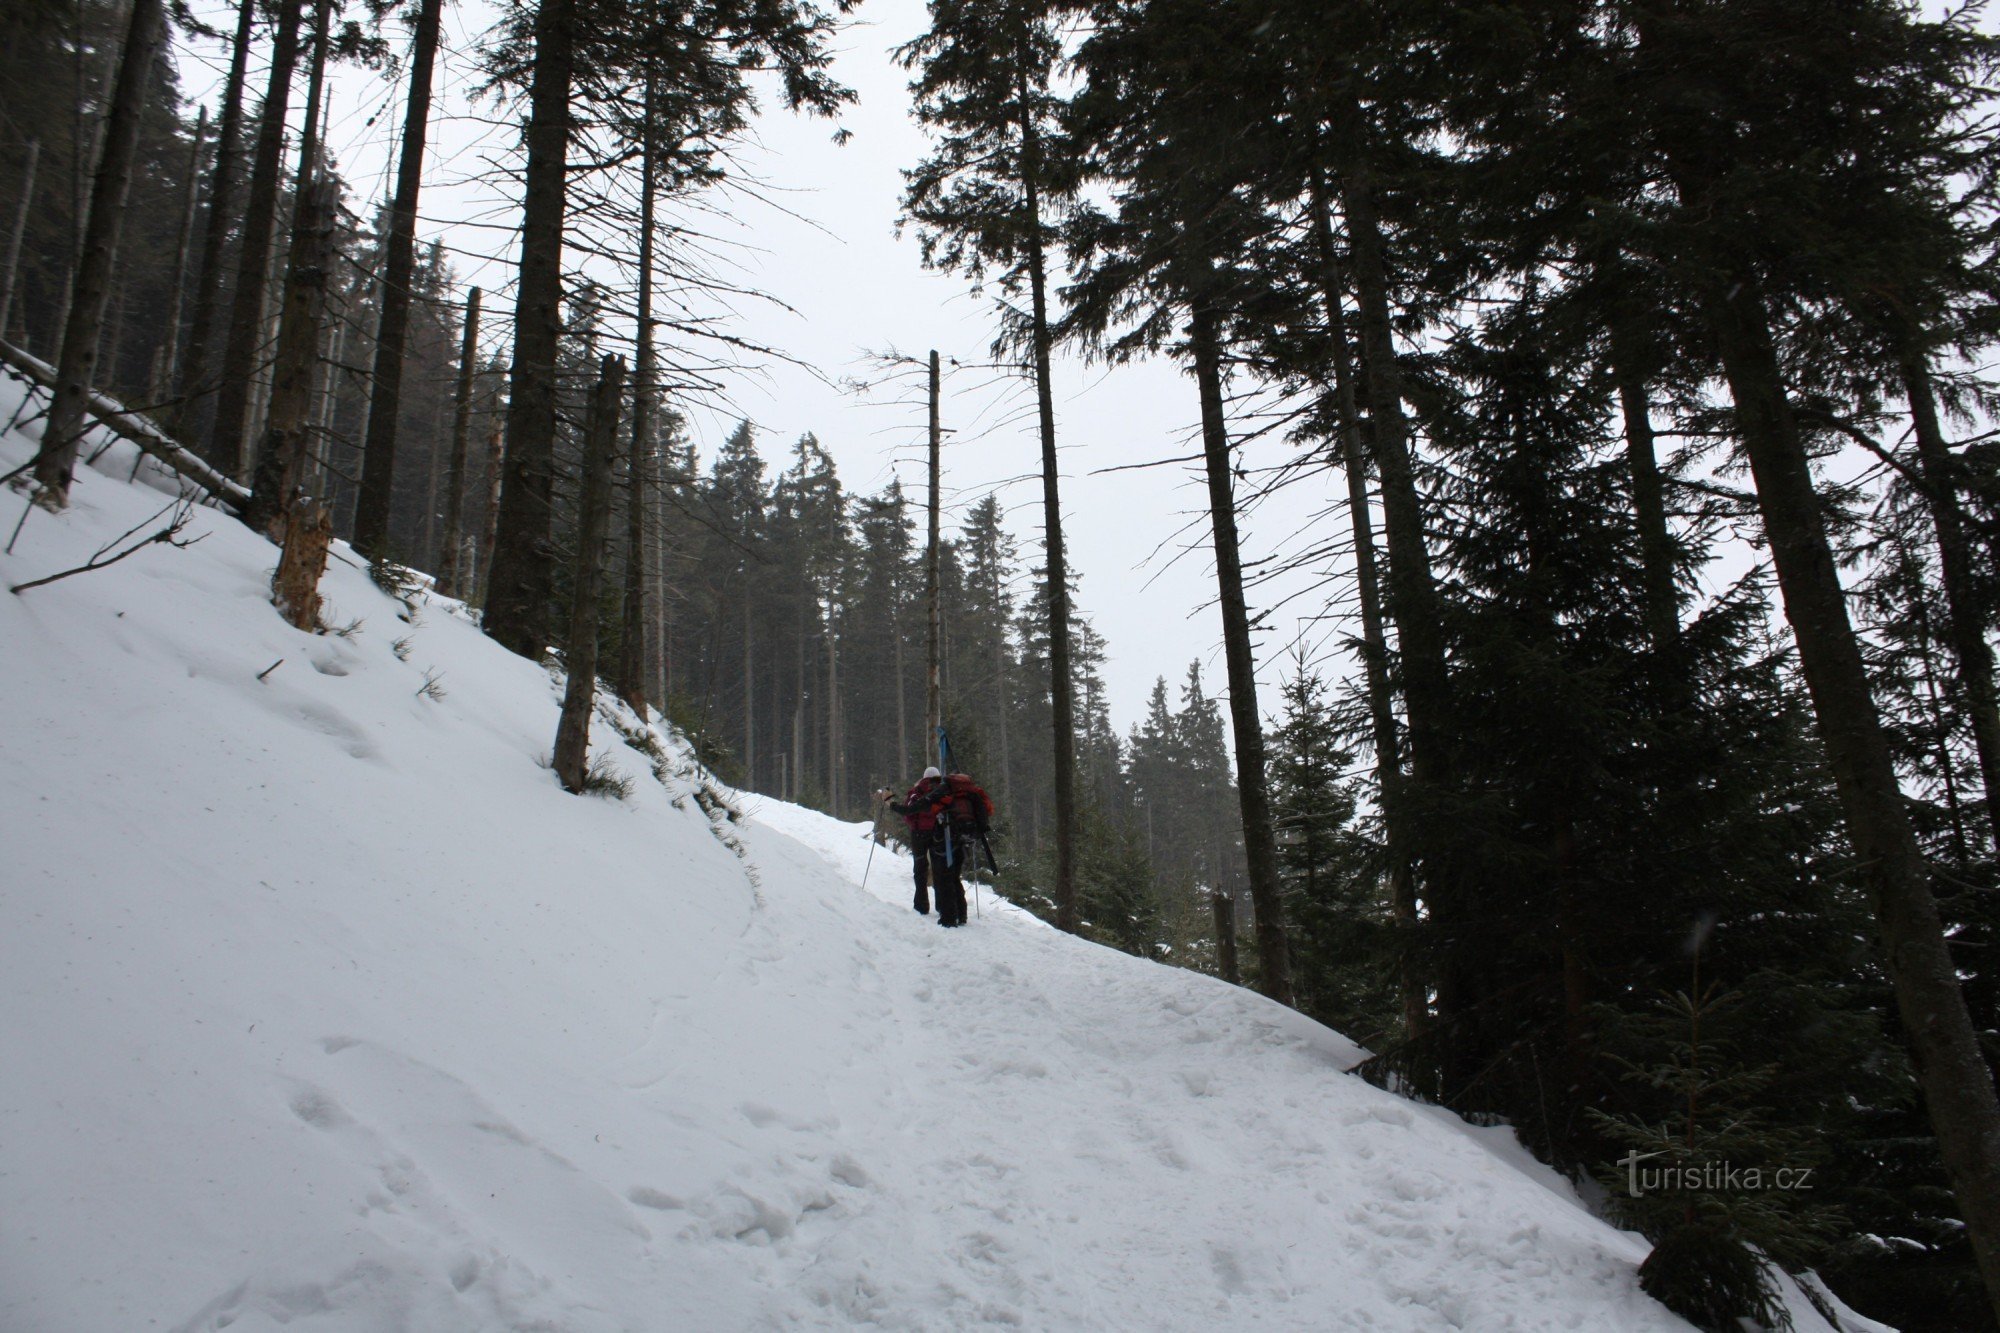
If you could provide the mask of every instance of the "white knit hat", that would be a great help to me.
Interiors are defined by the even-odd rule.
[[[922,775],[924,779],[938,778],[942,776],[940,770],[934,766],[930,766],[925,769]]]

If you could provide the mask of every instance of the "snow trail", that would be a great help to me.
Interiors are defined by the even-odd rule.
[[[628,802],[569,797],[545,768],[559,697],[549,674],[486,641],[456,603],[431,598],[414,617],[340,560],[323,587],[351,638],[293,632],[267,605],[273,548],[229,519],[202,512],[199,543],[0,600],[0,829],[0,1327],[11,1333],[444,1330],[1097,1329],[1659,1330],[1684,1327],[1636,1289],[1643,1242],[1603,1225],[1508,1142],[1343,1074],[1362,1053],[1336,1034],[1248,992],[1071,939],[992,896],[963,930],[910,911],[907,861],[879,852],[863,893],[864,828],[751,795],[728,848],[701,809],[686,748],[663,737],[662,782],[600,717],[592,740],[637,781]],[[80,477],[69,513],[31,515],[0,575],[9,585],[72,565],[162,504],[163,473],[116,445]],[[0,440],[0,470],[27,458],[32,429]],[[19,388],[0,379],[0,419],[12,414]],[[1799,1299],[1799,1329],[1826,1327]],[[418,694],[434,670],[446,697]]]

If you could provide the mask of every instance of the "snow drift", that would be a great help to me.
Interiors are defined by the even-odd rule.
[[[593,743],[635,781],[629,801],[567,796],[544,765],[556,722],[556,681],[484,639],[458,604],[433,598],[411,613],[338,558],[324,583],[332,620],[362,622],[348,638],[293,632],[267,604],[274,549],[231,519],[201,510],[192,549],[152,548],[114,567],[0,600],[0,912],[0,1327],[18,1333],[124,1330],[714,1330],[864,1326],[888,1329],[1660,1329],[1685,1327],[1637,1290],[1642,1241],[1601,1224],[1498,1131],[1479,1131],[1342,1074],[1359,1053],[1338,1035],[1245,991],[1066,938],[986,895],[968,930],[946,932],[908,910],[906,863],[878,853],[865,891],[862,827],[749,796],[741,825],[710,819],[684,748],[662,736],[656,763],[599,717]],[[30,513],[0,579],[15,584],[72,566],[167,503],[168,478],[115,444],[81,475],[67,514]],[[0,469],[29,456],[27,428],[0,442]],[[0,382],[0,413],[12,414],[20,388]],[[1798,1300],[1801,1329],[1826,1326]]]

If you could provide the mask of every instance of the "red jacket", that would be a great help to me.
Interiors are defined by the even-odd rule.
[[[948,791],[946,781],[940,779],[922,779],[911,789],[903,803],[890,802],[891,810],[903,816],[913,829],[919,832],[928,832],[935,828]]]

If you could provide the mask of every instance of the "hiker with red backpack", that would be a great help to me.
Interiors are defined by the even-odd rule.
[[[966,921],[966,899],[962,877],[962,865],[984,839],[993,808],[990,797],[967,775],[955,772],[946,777],[936,766],[929,767],[901,803],[895,802],[891,791],[883,789],[876,794],[893,812],[902,815],[911,828],[915,893],[912,907],[920,913],[928,913],[929,890],[934,889],[940,926],[963,926]]]

